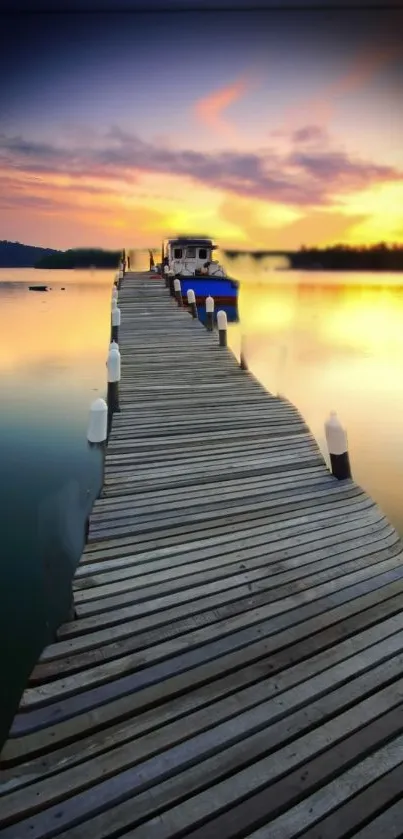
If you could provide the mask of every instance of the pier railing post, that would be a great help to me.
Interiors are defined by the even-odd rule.
[[[181,288],[181,283],[179,278],[175,278],[174,283],[175,297],[179,307],[180,307],[184,304],[183,303]]]
[[[325,434],[330,458],[332,475],[339,480],[351,479],[351,470],[349,458],[347,436],[346,432],[339,420],[335,411],[331,411],[330,416],[325,423]]]
[[[190,289],[187,292],[187,301],[191,311],[192,316],[195,320],[198,316],[198,312],[196,302],[195,294],[194,290]]]
[[[225,311],[221,310],[217,314],[217,321],[219,336],[219,344],[222,348],[227,346],[227,316]]]
[[[214,308],[215,306],[213,297],[209,295],[206,299],[205,303],[206,313],[206,327],[208,331],[212,331],[214,322]]]

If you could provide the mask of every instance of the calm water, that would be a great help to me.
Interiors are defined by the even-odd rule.
[[[83,548],[85,519],[98,490],[102,472],[100,452],[89,448],[85,440],[90,402],[105,391],[105,369],[113,272],[65,271],[44,271],[29,269],[1,269],[0,274],[0,319],[1,335],[0,376],[1,410],[0,415],[1,449],[0,492],[2,543],[0,570],[0,670],[2,677],[0,720],[0,739],[6,728],[30,671],[44,644],[64,617],[69,606],[70,580]],[[47,293],[28,292],[28,284],[49,284],[53,289]]]
[[[272,393],[282,393],[298,407],[327,458],[323,424],[331,409],[336,411],[347,430],[353,477],[374,498],[397,529],[403,533],[403,274],[383,274],[269,271],[266,264],[243,259],[228,264],[234,276],[241,280],[239,303],[240,322],[229,327],[229,343],[235,353],[239,354],[242,333],[249,368]]]
[[[94,398],[105,393],[105,369],[113,272],[13,270],[0,270],[0,315],[2,339],[0,362],[1,414],[1,448],[0,493],[3,545],[0,568],[0,669],[3,686],[0,714],[0,738],[5,732],[33,664],[68,609],[71,577],[84,545],[84,522],[99,488],[101,476],[100,453],[87,445],[86,434],[89,405]],[[235,353],[239,352],[240,336],[243,332],[249,366],[272,393],[281,392],[299,407],[324,452],[323,422],[330,409],[336,409],[347,428],[354,477],[374,497],[397,528],[403,533],[402,491],[403,487],[403,276],[270,272],[268,263],[256,263],[244,258],[230,263],[232,274],[241,280],[239,307],[241,323],[230,325],[229,342]],[[28,284],[48,283],[53,291],[44,294],[28,292]]]

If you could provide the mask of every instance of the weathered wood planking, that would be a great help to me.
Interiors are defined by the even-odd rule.
[[[119,341],[122,356],[121,413],[115,416],[106,457],[104,490],[93,511],[88,542],[74,579],[75,620],[60,628],[57,641],[44,650],[30,678],[2,756],[0,788],[0,836],[4,839],[108,839],[119,836],[134,839],[226,839],[249,836],[254,839],[323,839],[396,837],[402,835],[403,813],[403,573],[401,540],[372,500],[352,481],[338,483],[330,474],[306,425],[289,401],[269,395],[251,374],[241,371],[235,358],[170,298],[162,280],[134,272],[126,275],[119,297],[122,314]]]

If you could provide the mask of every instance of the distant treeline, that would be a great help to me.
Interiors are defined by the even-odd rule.
[[[249,254],[257,259],[267,256],[286,256],[292,269],[299,270],[310,269],[326,270],[371,271],[403,271],[403,245],[380,243],[376,245],[365,247],[355,247],[341,244],[325,248],[319,248],[302,246],[299,251],[254,251]],[[235,257],[245,252],[239,251],[225,251],[228,256]]]
[[[121,257],[121,251],[105,251],[101,249],[72,249],[62,252],[57,252],[45,256],[35,263],[34,268],[64,269],[83,268],[88,268],[92,267],[99,268],[117,268]]]
[[[96,248],[88,249],[72,249],[65,251],[26,245],[20,243],[3,240],[0,244],[0,268],[20,268],[27,267],[60,269],[87,268],[93,266],[97,268],[117,268],[121,255],[121,251],[108,251]]]
[[[26,245],[16,242],[11,242],[3,239],[0,243],[0,268],[14,268],[33,267],[39,259],[57,254],[56,250]]]

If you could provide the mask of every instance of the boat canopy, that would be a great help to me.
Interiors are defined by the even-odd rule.
[[[212,250],[217,248],[217,245],[214,245],[211,239],[207,238],[189,237],[181,237],[183,236],[168,240],[168,245],[171,247],[180,247],[184,248],[189,246],[194,247],[204,247]]]

